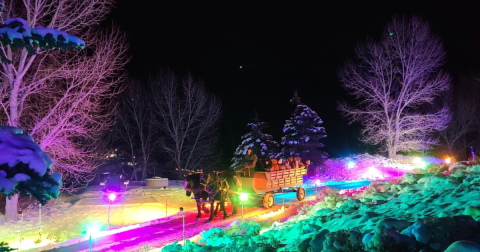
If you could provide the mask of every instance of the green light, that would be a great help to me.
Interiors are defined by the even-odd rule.
[[[390,32],[389,35],[392,36],[393,34],[393,32]]]
[[[244,67],[242,66],[238,67],[241,69]]]
[[[244,193],[240,193],[239,199],[242,201],[247,201],[248,199],[248,194]]]
[[[87,229],[86,234],[88,236],[93,236],[98,235],[101,231],[100,227],[96,225],[93,225],[91,226]]]

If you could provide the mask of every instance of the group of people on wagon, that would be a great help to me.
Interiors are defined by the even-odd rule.
[[[256,171],[268,172],[275,171],[293,169],[309,167],[310,161],[308,160],[304,163],[302,162],[300,157],[288,157],[284,163],[283,158],[277,158],[279,159],[274,158],[268,159],[262,164],[257,164],[257,157],[251,148],[249,148],[244,158],[244,170],[240,173],[247,177],[253,176],[253,172]]]

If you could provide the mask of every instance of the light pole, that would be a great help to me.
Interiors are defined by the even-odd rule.
[[[185,243],[185,217],[184,208],[182,207],[180,207],[180,212],[182,213],[183,223],[183,246],[187,245]]]
[[[315,183],[315,199],[317,199],[318,192],[317,191],[317,186],[321,185],[320,184],[320,179],[316,179],[314,185]]]
[[[282,188],[280,188],[282,192],[283,207],[284,214],[284,218],[286,218],[286,211],[285,204],[284,193],[284,189]]]
[[[89,227],[89,228],[86,233],[89,238],[89,252],[93,251],[92,250],[92,235],[98,234],[100,232],[100,228],[99,230],[98,226],[93,226]]]
[[[242,219],[243,221],[244,215],[244,209],[243,202],[248,200],[248,194],[242,192],[242,194],[241,192],[239,198],[241,202],[241,207]]]
[[[165,191],[165,219],[167,216],[167,193],[166,188],[168,187],[164,186],[163,188]]]
[[[116,198],[116,194],[114,193],[110,193],[108,197],[109,201],[108,214],[108,228],[107,228],[109,231],[110,227],[110,216],[111,202],[115,200]]]

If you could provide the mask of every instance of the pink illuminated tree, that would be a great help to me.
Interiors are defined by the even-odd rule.
[[[4,12],[7,19],[3,20],[5,33],[1,34],[0,55],[2,56],[1,73],[4,78],[4,84],[0,89],[1,123],[24,129],[52,159],[54,163],[52,170],[60,173],[67,185],[62,189],[71,191],[85,184],[93,178],[94,171],[99,164],[97,160],[102,144],[100,136],[114,124],[113,115],[116,104],[113,98],[119,91],[119,84],[122,80],[121,70],[127,60],[126,55],[125,34],[118,29],[100,30],[99,25],[105,18],[114,3],[110,0],[25,0],[23,1],[10,1],[5,5]],[[7,220],[16,220],[18,193],[7,200],[6,214]],[[70,34],[81,34],[81,39]]]
[[[450,115],[447,107],[442,107],[432,112],[425,112],[421,110],[422,106],[433,103],[442,92],[449,89],[451,77],[441,69],[445,61],[445,52],[440,38],[432,34],[429,24],[417,17],[408,18],[404,17],[394,17],[384,31],[380,41],[374,41],[370,40],[357,46],[356,51],[357,59],[349,62],[341,69],[339,75],[344,88],[359,101],[354,107],[344,102],[339,104],[339,109],[350,122],[360,122],[363,126],[361,141],[369,144],[380,145],[392,158],[398,151],[405,151],[425,149],[437,143],[438,139],[434,137],[434,133],[443,130],[449,121]]]

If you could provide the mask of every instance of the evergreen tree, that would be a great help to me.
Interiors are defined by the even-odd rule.
[[[44,206],[49,199],[57,198],[60,192],[59,188],[61,185],[61,175],[56,172],[52,172],[51,167],[53,163],[48,154],[42,151],[39,145],[35,143],[30,136],[23,134],[23,130],[17,128],[6,126],[0,126],[0,193],[5,194],[8,198],[18,193],[36,198]]]
[[[296,107],[290,119],[286,121],[283,129],[284,135],[281,143],[283,147],[281,153],[286,158],[290,156],[295,157],[301,157],[303,161],[310,160],[313,166],[315,167],[323,162],[329,155],[325,152],[319,149],[325,146],[319,141],[327,136],[325,130],[321,125],[323,122],[317,114],[316,112],[306,105],[301,103],[300,96],[299,98],[298,94],[295,90],[294,97],[289,101],[296,106]]]
[[[263,132],[268,126],[266,122],[260,122],[256,113],[253,123],[246,124],[251,128],[250,132],[242,136],[242,143],[236,148],[235,155],[232,159],[232,163],[231,168],[237,168],[243,164],[243,159],[246,154],[248,149],[252,148],[253,153],[257,154],[257,166],[262,164],[267,159],[276,157],[279,144],[275,141],[274,141],[272,136]]]
[[[8,243],[2,242],[0,242],[0,252],[7,252],[16,250],[18,250],[14,248],[10,248],[8,245]]]

